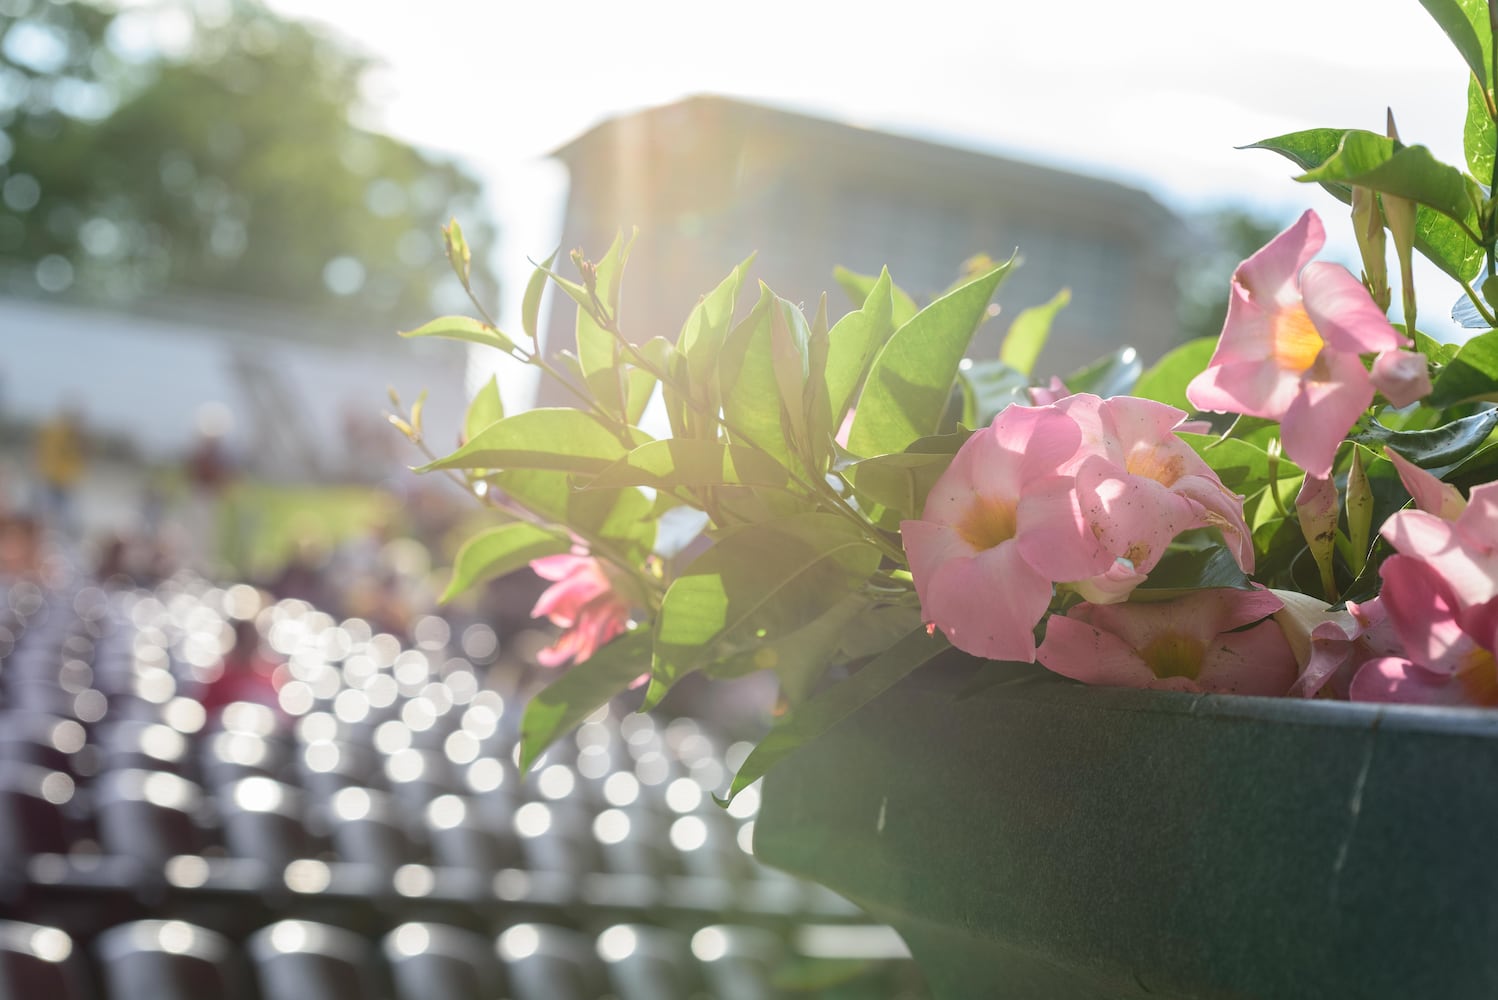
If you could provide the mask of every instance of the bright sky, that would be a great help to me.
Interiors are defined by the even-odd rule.
[[[377,125],[417,144],[461,155],[489,181],[506,239],[496,262],[502,274],[524,273],[524,255],[549,252],[555,239],[556,176],[534,166],[547,151],[611,115],[705,91],[761,100],[834,118],[1110,177],[1145,188],[1178,210],[1245,201],[1290,219],[1309,206],[1322,211],[1346,260],[1354,253],[1340,205],[1317,189],[1292,183],[1293,165],[1271,153],[1232,147],[1314,125],[1382,129],[1385,105],[1393,105],[1404,141],[1424,143],[1445,161],[1460,165],[1466,72],[1453,48],[1415,0],[1031,0],[934,0],[905,4],[770,0],[735,5],[711,0],[572,0],[557,4],[424,0],[419,6],[387,0],[270,0],[278,11],[330,24],[386,64],[370,95],[383,109]],[[1445,313],[1458,291],[1436,273],[1420,277],[1422,313]]]

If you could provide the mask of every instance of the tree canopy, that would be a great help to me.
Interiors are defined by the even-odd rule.
[[[100,3],[0,0],[0,265],[31,274],[43,290],[125,302],[167,290],[267,299],[303,307],[336,308],[342,315],[411,318],[441,306],[440,225],[452,214],[477,218],[479,186],[464,170],[360,124],[372,110],[363,97],[370,61],[347,44],[305,24],[280,17],[255,1],[169,2],[113,8]]]

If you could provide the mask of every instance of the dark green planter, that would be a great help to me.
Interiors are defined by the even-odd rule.
[[[902,932],[937,998],[1372,998],[1498,998],[1498,712],[1206,696],[1082,687],[1025,672],[970,697],[958,697],[966,679],[928,669],[871,704],[767,777],[755,848],[766,862],[830,886]]]

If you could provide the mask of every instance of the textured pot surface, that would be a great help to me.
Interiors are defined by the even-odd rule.
[[[917,674],[771,773],[756,826],[756,852],[769,863],[823,882],[901,930],[938,998],[1319,997],[1498,997],[1498,713],[1179,694],[1081,687],[1025,673],[964,699],[956,683]]]

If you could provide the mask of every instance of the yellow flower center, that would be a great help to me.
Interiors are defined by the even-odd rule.
[[[1457,679],[1466,690],[1471,701],[1475,704],[1489,706],[1498,705],[1498,663],[1491,652],[1478,648],[1467,656],[1456,672]]]
[[[1182,677],[1194,679],[1199,675],[1205,650],[1201,642],[1193,637],[1177,635],[1167,635],[1157,638],[1138,652],[1158,678],[1162,679],[1170,677]]]
[[[1170,454],[1163,448],[1155,448],[1146,443],[1141,442],[1132,449],[1126,459],[1125,468],[1128,473],[1157,481],[1168,488],[1183,476],[1185,469],[1184,458],[1178,454]]]
[[[957,526],[958,535],[971,546],[980,551],[990,549],[1014,537],[1017,532],[1016,505],[1013,501],[992,500],[980,498],[968,511]]]
[[[1312,367],[1324,346],[1324,341],[1302,305],[1298,303],[1291,308],[1279,311],[1274,318],[1271,332],[1274,359],[1281,368],[1298,374],[1304,372]]]

